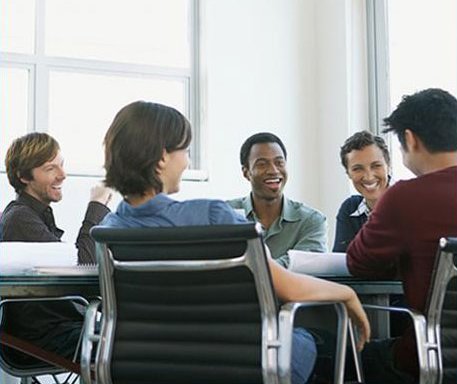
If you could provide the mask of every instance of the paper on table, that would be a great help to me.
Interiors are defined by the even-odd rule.
[[[9,274],[24,273],[38,266],[51,266],[55,267],[72,266],[77,265],[77,250],[74,244],[59,242],[0,242],[0,273],[4,275]]]
[[[53,275],[62,276],[76,276],[80,275],[89,276],[98,276],[98,267],[95,265],[78,265],[76,266],[70,266],[56,267],[52,266],[46,267],[37,267],[33,268],[33,272],[37,274]]]
[[[318,276],[351,276],[347,268],[346,261],[346,253],[320,253],[295,250],[289,250],[288,253],[290,259],[289,270],[295,272]]]

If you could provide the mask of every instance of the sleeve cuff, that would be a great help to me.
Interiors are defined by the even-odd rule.
[[[95,225],[99,224],[108,213],[110,213],[110,209],[105,205],[99,202],[91,201],[88,205],[84,220],[94,225]]]

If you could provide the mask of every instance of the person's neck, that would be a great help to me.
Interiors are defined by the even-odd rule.
[[[127,195],[125,196],[125,200],[131,205],[135,207],[143,204],[155,197],[158,193],[156,191],[152,190],[148,190],[143,194],[137,194]]]
[[[422,157],[421,166],[419,170],[421,175],[430,173],[451,167],[457,166],[457,151],[452,152],[436,153],[431,154],[429,152]]]
[[[260,198],[254,195],[250,195],[252,196],[253,209],[258,220],[264,228],[268,229],[273,223],[281,214],[283,202],[283,195],[275,199],[268,200],[266,199]]]

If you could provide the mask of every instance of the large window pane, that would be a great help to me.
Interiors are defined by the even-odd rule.
[[[60,142],[65,160],[67,172],[79,174],[102,174],[103,158],[102,140],[115,115],[122,106],[137,100],[141,100],[157,102],[172,106],[187,115],[185,104],[186,85],[182,80],[145,78],[87,74],[52,71],[50,77],[49,133],[55,137]]]
[[[390,91],[390,100],[391,108],[395,108],[404,94],[410,94],[423,89],[433,87],[442,88],[457,96],[457,0],[389,0],[388,5],[388,19]],[[393,153],[393,169],[395,178],[408,178],[413,175],[402,165],[398,142],[394,140],[392,147]]]
[[[23,135],[27,132],[28,108],[28,82],[29,74],[28,70],[15,68],[0,67],[0,77],[1,81],[0,94],[0,169],[4,171],[4,161],[7,149],[13,140],[17,137]]]
[[[0,0],[0,50],[5,52],[24,53],[33,53],[34,49],[35,11],[35,0]]]
[[[94,59],[186,68],[190,67],[190,48],[188,34],[190,26],[189,11],[189,0],[128,0],[123,1],[101,0],[46,0],[46,54],[53,56],[62,56],[87,59]]]

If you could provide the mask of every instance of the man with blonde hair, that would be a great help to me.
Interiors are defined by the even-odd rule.
[[[57,227],[50,204],[62,200],[62,186],[66,176],[63,166],[63,159],[58,142],[46,133],[34,132],[18,138],[12,143],[7,152],[5,162],[8,179],[18,195],[16,199],[10,202],[3,212],[1,219],[1,241],[44,242],[59,242],[64,232]],[[13,335],[27,340],[42,348],[68,357],[72,357],[79,338],[83,321],[83,317],[72,302],[57,302],[35,302],[9,303],[5,309],[5,328]],[[109,211],[106,205],[111,197],[111,190],[101,185],[92,188],[89,205],[76,241],[79,263],[94,262],[94,243],[89,234],[90,229],[101,221]]]

